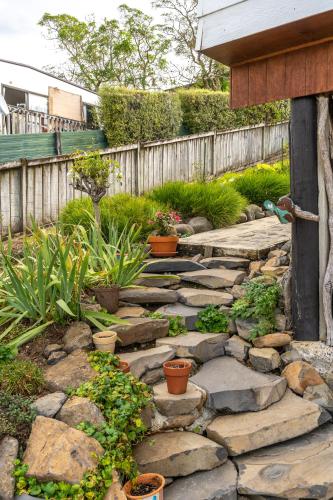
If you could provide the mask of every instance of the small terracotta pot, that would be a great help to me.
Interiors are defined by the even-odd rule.
[[[165,257],[172,256],[176,254],[177,246],[179,240],[179,236],[156,236],[150,235],[147,242],[151,245],[151,255],[159,257]]]
[[[93,339],[96,349],[99,351],[114,353],[115,349],[115,345],[117,340],[117,332],[111,331],[112,330],[109,330],[105,331],[96,333],[93,335]]]
[[[183,359],[177,359],[165,362],[163,365],[163,370],[166,378],[168,390],[168,393],[177,395],[186,393],[189,376],[192,368],[192,364],[188,361]]]
[[[119,293],[120,287],[117,285],[113,285],[109,287],[104,287],[94,288],[93,291],[95,295],[97,302],[111,314],[116,313],[119,308]]]
[[[128,373],[130,372],[130,368],[128,362],[124,361],[120,361],[119,370],[123,372],[124,373]]]
[[[163,491],[165,484],[165,480],[163,476],[159,474],[155,473],[146,473],[148,474],[143,474],[139,476],[136,480],[136,484],[144,484],[149,483],[156,484],[156,490],[153,491],[145,495],[133,496],[131,492],[133,485],[133,481],[128,481],[124,486],[123,490],[128,500],[140,500],[144,499],[149,500],[163,500]]]

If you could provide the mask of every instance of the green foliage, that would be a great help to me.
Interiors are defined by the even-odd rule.
[[[276,283],[267,283],[260,277],[252,280],[245,284],[244,287],[246,291],[245,296],[235,301],[232,307],[232,317],[235,319],[252,319],[257,320],[257,326],[252,329],[251,334],[251,339],[265,335],[274,331],[275,325],[275,311],[278,304],[281,292],[280,286]]]
[[[61,482],[40,483],[34,478],[27,478],[28,467],[17,460],[15,472],[17,494],[27,493],[53,499],[91,499],[102,500],[108,488],[112,482],[112,472],[115,468],[120,472],[121,476],[132,479],[137,475],[137,467],[132,455],[132,446],[142,439],[146,430],[141,418],[143,409],[151,402],[151,394],[148,387],[139,381],[131,374],[126,374],[116,369],[119,365],[119,358],[108,353],[96,351],[90,354],[89,359],[92,366],[97,371],[97,376],[91,381],[84,384],[72,393],[78,396],[87,397],[100,408],[106,420],[106,424],[98,428],[86,423],[81,423],[78,428],[98,440],[105,449],[105,454],[100,458],[97,470],[86,473],[80,484],[72,485]]]
[[[0,391],[13,395],[32,396],[40,393],[44,386],[44,378],[42,370],[34,363],[28,360],[17,359],[10,361],[0,363]]]
[[[290,182],[289,165],[287,161],[284,165],[281,162],[271,166],[263,164],[246,170],[240,173],[234,173],[227,174],[221,178],[223,185],[230,185],[242,195],[247,198],[250,203],[262,205],[264,201],[268,199],[276,203],[280,197],[288,194],[290,190]]]
[[[192,134],[217,130],[225,130],[263,123],[275,123],[289,119],[289,105],[288,101],[284,101],[246,108],[232,110],[229,105],[229,92],[194,89],[177,91],[181,101],[183,115],[183,124],[188,133]]]
[[[107,137],[110,147],[134,143],[139,141],[144,142],[171,138],[177,136],[181,125],[181,108],[179,98],[177,94],[168,92],[149,92],[120,88],[104,87],[100,92],[100,97],[99,118]]]
[[[184,323],[182,316],[178,315],[176,316],[168,316],[167,318],[169,322],[169,326],[168,335],[170,337],[175,337],[180,335],[184,335],[188,333],[188,331]],[[164,319],[165,317],[166,316],[161,313],[155,312],[151,312],[147,314],[147,316],[148,317],[155,319]]]
[[[223,333],[228,331],[229,320],[226,314],[220,311],[218,307],[219,306],[209,305],[202,311],[198,315],[199,320],[196,323],[196,327],[200,332],[205,333]]]
[[[21,396],[20,394],[10,394],[1,390],[0,391],[0,441],[4,435],[10,435],[20,440],[21,442],[26,440],[29,435],[31,425],[37,413],[32,409],[31,405],[34,398]]]
[[[218,182],[203,183],[197,182],[186,184],[180,181],[169,182],[160,187],[155,188],[149,195],[152,200],[169,206],[171,209],[176,210],[185,218],[196,216],[204,216],[212,223],[215,228],[227,226],[235,223],[246,205],[246,200],[236,191],[230,186],[225,186]]]
[[[154,202],[143,197],[137,197],[126,194],[118,194],[111,197],[106,197],[102,199],[100,204],[101,212],[101,225],[104,236],[108,242],[110,224],[117,224],[119,231],[123,231],[127,227],[137,224],[140,229],[139,239],[144,240],[151,232],[151,226],[149,222],[157,211],[163,208],[161,204]],[[60,217],[62,223],[67,229],[68,234],[72,232],[72,226],[81,225],[87,230],[89,230],[93,213],[93,208],[91,200],[88,197],[81,200],[78,199],[70,201],[62,211]]]

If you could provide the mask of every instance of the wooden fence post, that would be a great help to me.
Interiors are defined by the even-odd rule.
[[[56,131],[55,134],[55,145],[56,155],[58,156],[62,155],[62,148],[61,137],[61,133],[60,131]]]
[[[27,191],[28,187],[27,183],[28,175],[28,161],[26,158],[22,158],[21,161],[21,197],[20,202],[21,202],[22,224],[22,232],[25,233],[27,225]]]
[[[135,165],[135,177],[134,181],[135,191],[135,195],[138,196],[140,195],[140,189],[139,180],[141,165],[141,145],[139,141],[137,144],[137,153]]]

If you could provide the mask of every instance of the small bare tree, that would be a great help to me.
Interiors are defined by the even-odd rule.
[[[111,182],[112,176],[118,181],[121,179],[120,164],[115,160],[104,158],[101,155],[98,151],[84,153],[75,159],[70,171],[73,181],[74,188],[88,194],[92,200],[96,222],[100,228],[101,226],[100,201],[106,194]]]

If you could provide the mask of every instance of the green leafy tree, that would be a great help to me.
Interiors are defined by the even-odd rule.
[[[160,9],[164,20],[164,30],[166,35],[172,42],[172,48],[179,58],[175,64],[171,63],[172,67],[172,72],[173,84],[178,85],[195,85],[199,87],[215,90],[227,90],[229,85],[229,69],[225,66],[215,61],[196,51],[196,37],[198,25],[197,18],[198,0],[153,0],[153,7]]]

